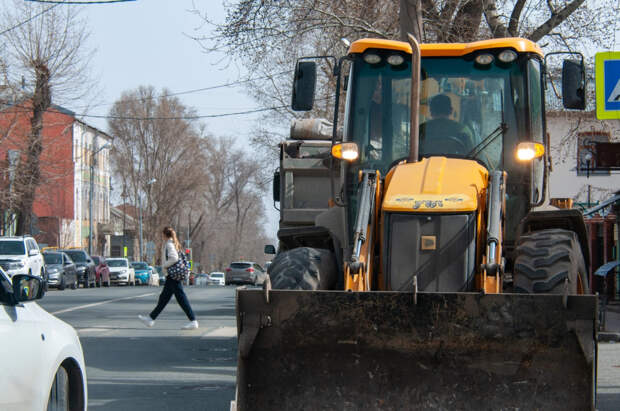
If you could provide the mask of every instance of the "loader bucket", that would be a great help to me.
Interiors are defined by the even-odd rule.
[[[236,399],[230,408],[240,410],[350,410],[461,409],[465,410],[594,409],[596,365],[595,325],[597,316],[597,296],[451,293],[427,293],[381,292],[358,293],[334,291],[239,290],[237,294],[237,314],[239,345]]]

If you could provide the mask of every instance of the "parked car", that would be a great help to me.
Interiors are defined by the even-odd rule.
[[[46,279],[49,287],[55,287],[60,290],[64,290],[67,286],[72,289],[76,289],[78,285],[78,278],[75,264],[67,254],[63,252],[51,251],[46,251],[42,253],[46,268]]]
[[[32,236],[14,236],[12,237],[0,237],[0,267],[4,269],[9,278],[17,274],[28,274],[38,276],[43,279],[45,276],[45,268],[43,259],[36,241]]]
[[[151,277],[150,276],[150,281],[149,285],[158,286],[160,283],[160,276],[157,270],[153,266],[149,266],[150,273]]]
[[[94,263],[95,264],[96,280],[97,287],[101,287],[103,285],[109,287],[111,283],[110,280],[110,273],[109,268],[104,257],[100,256],[91,256]]]
[[[267,277],[267,274],[263,268],[255,262],[240,261],[238,262],[232,262],[228,268],[226,268],[225,283],[226,285],[231,284],[245,284],[262,285]]]
[[[86,370],[82,348],[76,331],[69,325],[50,314],[34,302],[44,296],[44,284],[39,277],[20,274],[13,274],[12,279],[0,268],[0,339],[3,353],[0,371],[0,386],[2,390],[0,397],[0,410],[56,410],[65,409],[85,410],[87,406],[87,389]]]
[[[149,285],[150,281],[150,270],[148,264],[145,262],[132,262],[131,265],[133,267],[135,274],[135,278],[136,284],[141,285]]]
[[[211,272],[209,275],[209,280],[211,284],[219,285],[224,286],[225,284],[225,276],[224,272]]]
[[[96,272],[95,263],[85,251],[80,249],[65,249],[61,250],[58,250],[66,253],[75,263],[78,277],[78,283],[82,284],[83,288],[96,287]]]
[[[133,267],[129,263],[128,258],[109,258],[106,260],[110,271],[110,275],[111,283],[116,285],[122,284],[135,286],[135,272]]]
[[[198,273],[200,274],[196,274],[194,282],[195,282],[195,285],[200,286],[207,286],[209,283],[209,278],[208,274],[204,273]]]
[[[164,284],[165,282],[165,274],[164,274],[162,266],[155,266],[155,269],[159,275],[159,284],[160,286]]]

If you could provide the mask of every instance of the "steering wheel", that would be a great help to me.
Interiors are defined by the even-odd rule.
[[[444,149],[439,151],[447,153],[463,155],[467,155],[469,151],[466,145],[462,139],[455,136],[443,136],[432,140],[432,145],[437,146]]]

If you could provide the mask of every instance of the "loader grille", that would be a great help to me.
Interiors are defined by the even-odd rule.
[[[475,213],[447,215],[428,214],[424,215],[416,214],[388,213],[385,237],[384,270],[386,281],[386,289],[397,291],[412,290],[413,278],[417,274],[418,286],[419,291],[453,292],[470,290],[474,278],[476,243],[476,220]]]

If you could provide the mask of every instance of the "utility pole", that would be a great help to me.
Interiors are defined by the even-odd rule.
[[[139,219],[139,246],[138,261],[143,261],[142,257],[143,253],[143,238],[142,217],[141,194],[138,190],[138,197]],[[147,183],[147,190],[149,189],[150,185],[158,181],[154,178],[148,182]]]

